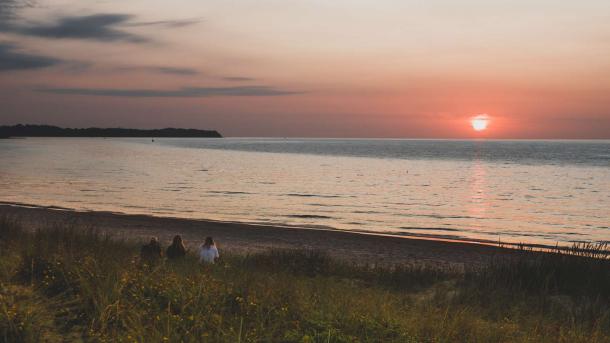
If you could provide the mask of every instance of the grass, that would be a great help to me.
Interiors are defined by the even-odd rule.
[[[212,266],[200,266],[192,255],[182,261],[143,265],[138,261],[139,246],[69,224],[51,226],[36,232],[26,231],[17,220],[0,217],[0,342],[71,341],[122,342],[483,342],[610,342],[610,263],[605,246],[577,246],[572,249],[546,253],[522,250],[509,257],[491,259],[488,265],[457,270],[421,265],[400,266],[393,268],[360,266],[331,259],[321,251],[276,250],[250,255],[223,255],[222,262]]]

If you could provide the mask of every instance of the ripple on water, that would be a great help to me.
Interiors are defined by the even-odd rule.
[[[395,213],[394,216],[409,217],[424,217],[438,219],[484,219],[479,217],[469,216],[451,215],[429,214],[422,214],[400,213]]]
[[[406,230],[412,230],[431,231],[449,231],[454,232],[467,231],[467,230],[452,228],[432,227],[411,227],[401,226],[403,227],[399,227],[399,229]]]
[[[294,218],[311,219],[333,219],[333,217],[324,215],[320,215],[304,214],[295,214],[291,215],[286,215],[286,217]]]
[[[255,194],[255,193],[240,191],[209,191],[206,193],[215,194],[234,195],[244,195]]]
[[[285,194],[279,194],[283,196],[298,197],[308,197],[327,198],[341,198],[345,196],[337,195],[325,195],[315,194],[295,193],[289,193]]]

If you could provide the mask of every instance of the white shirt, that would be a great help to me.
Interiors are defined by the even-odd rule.
[[[199,253],[199,259],[201,263],[209,263],[213,264],[215,261],[215,259],[219,257],[219,253],[216,247],[214,246],[207,247],[207,248],[202,245],[200,248]]]

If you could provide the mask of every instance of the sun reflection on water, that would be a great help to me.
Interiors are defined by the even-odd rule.
[[[488,209],[489,205],[487,194],[487,171],[483,162],[478,159],[473,162],[471,170],[471,185],[470,204],[469,211],[471,216],[477,218],[485,218],[487,209]]]

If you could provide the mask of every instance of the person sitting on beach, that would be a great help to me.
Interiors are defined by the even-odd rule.
[[[180,235],[176,235],[173,239],[172,244],[167,248],[166,253],[167,258],[171,260],[172,259],[176,259],[183,258],[186,254],[186,249],[183,243],[183,241]]]
[[[212,237],[206,237],[204,244],[201,245],[199,251],[199,259],[201,263],[205,263],[212,264],[219,258],[219,253],[214,241]]]
[[[162,256],[162,249],[156,237],[151,237],[150,242],[147,244],[142,246],[140,254],[141,260],[146,263],[153,263],[159,260]]]

